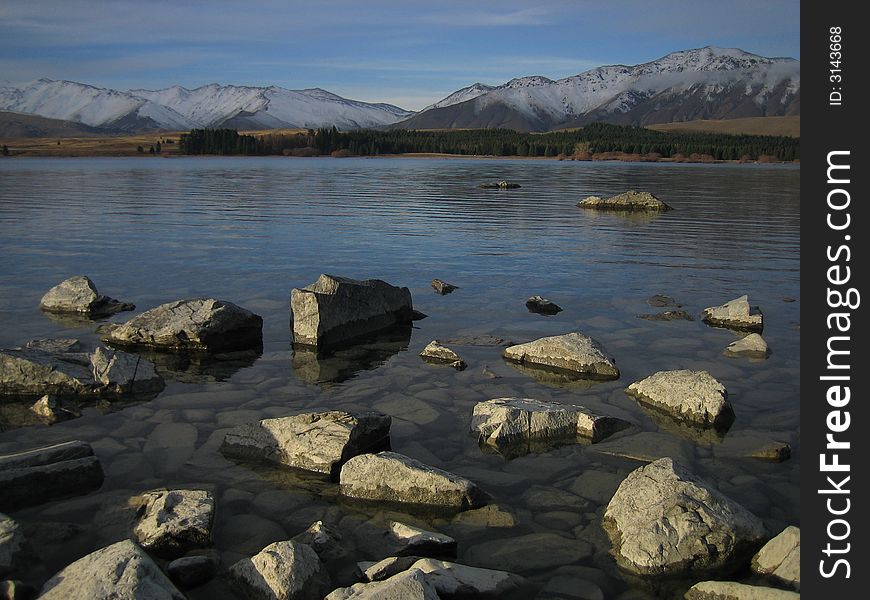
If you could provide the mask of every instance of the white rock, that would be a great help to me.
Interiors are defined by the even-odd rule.
[[[632,383],[626,390],[628,394],[647,404],[676,418],[701,427],[711,427],[727,429],[734,420],[734,414],[724,386],[707,371],[676,370],[658,372],[640,381]]]
[[[362,573],[363,577],[367,582],[382,581],[396,574],[409,569],[420,558],[415,556],[404,556],[398,557],[392,556],[376,562],[362,562],[357,564]]]
[[[395,521],[391,521],[388,528],[392,544],[395,548],[394,555],[399,556],[406,556],[410,555],[421,556],[455,556],[457,547],[456,540],[444,534],[425,530]]]
[[[794,592],[766,587],[754,586],[736,582],[724,581],[704,581],[696,584],[689,589],[684,596],[686,600],[799,600],[800,595]]]
[[[191,549],[211,546],[211,530],[214,517],[215,503],[212,493],[206,490],[174,489],[149,492],[139,497],[142,504],[140,511],[141,515],[134,529],[134,534],[142,546],[160,556],[167,558],[174,558],[182,555]]]
[[[286,600],[321,600],[329,588],[329,577],[315,551],[307,545],[292,541],[280,541],[270,544],[253,557],[240,560],[229,568],[229,577],[238,589],[248,597],[253,599]]]
[[[743,355],[763,357],[768,355],[769,350],[768,345],[761,335],[757,333],[750,333],[750,334],[729,344],[725,350],[726,353],[736,355]]]
[[[703,320],[710,325],[739,330],[759,332],[763,331],[763,316],[761,312],[750,307],[747,294],[728,302],[721,306],[709,307],[703,310]]]
[[[226,434],[221,449],[223,454],[252,459],[259,459],[305,470],[329,474],[335,477],[344,462],[356,455],[381,447],[388,438],[391,421],[390,417],[381,413],[371,412],[355,415],[342,411],[325,411],[263,420],[254,424],[236,427]]]
[[[542,338],[528,343],[511,346],[504,350],[503,357],[509,360],[523,364],[566,371],[589,378],[600,379],[615,379],[619,377],[619,372],[614,363],[613,359],[605,355],[604,350],[598,342],[578,331],[562,335]]]
[[[371,583],[357,583],[350,587],[335,589],[323,600],[441,600],[435,586],[423,572],[417,569],[411,569],[395,575],[385,580]]]
[[[503,571],[475,567],[428,558],[424,558],[414,563],[411,568],[419,570],[426,574],[427,578],[433,582],[438,593],[448,597],[472,590],[475,597],[500,598],[526,585],[526,580],[518,575]]]
[[[763,523],[753,514],[668,458],[662,458],[635,470],[622,482],[607,507],[602,524],[613,544],[612,552],[620,566],[632,572],[645,575],[675,574],[707,570],[731,565],[744,559],[757,548],[766,535]]]
[[[94,600],[184,600],[184,595],[179,591],[146,553],[131,540],[124,540],[92,553],[72,563],[46,582],[42,589],[40,600],[68,600],[75,598]]]
[[[342,468],[340,478],[340,491],[343,496],[357,499],[433,506],[456,510],[465,510],[488,504],[489,497],[471,481],[448,472],[426,465],[408,457],[394,452],[382,452],[377,454],[364,454],[350,459]]]
[[[800,590],[800,529],[790,525],[765,545],[752,559],[752,571],[762,575],[768,575],[781,582]]]

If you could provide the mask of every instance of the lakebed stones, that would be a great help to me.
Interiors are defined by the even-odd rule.
[[[376,279],[362,281],[322,274],[315,283],[301,289],[294,288],[291,292],[291,303],[294,343],[322,348],[341,343],[397,325],[411,323],[413,309],[410,291],[405,287],[400,288]]]
[[[444,346],[437,340],[432,340],[424,349],[420,354],[421,358],[426,361],[432,363],[447,364],[456,369],[461,371],[468,367],[466,362],[454,351]]]
[[[90,445],[81,441],[72,441],[46,447],[28,450],[12,454],[0,455],[0,510],[12,510],[25,506],[31,506],[43,503],[56,498],[87,493],[100,487],[105,478],[99,461]]]
[[[547,315],[554,315],[562,311],[562,308],[548,299],[538,295],[534,295],[528,299],[525,304],[527,308],[530,312]]]
[[[7,574],[10,572],[23,545],[24,541],[24,535],[18,523],[10,517],[4,514],[0,513],[0,576]]]
[[[711,427],[720,430],[726,430],[734,420],[734,412],[727,398],[727,393],[723,385],[706,371],[676,370],[658,372],[642,380],[629,385],[626,392],[645,404],[695,426],[703,428]]]
[[[780,583],[790,586],[800,591],[800,528],[789,526],[771,540],[752,558],[751,565],[753,571],[758,574],[769,576]]]
[[[326,411],[262,420],[257,423],[239,426],[227,433],[220,450],[223,454],[248,459],[263,460],[295,468],[327,474],[335,478],[344,463],[356,455],[385,447],[388,443],[391,418],[384,414],[372,412],[355,415],[342,411]]]
[[[689,589],[684,596],[685,600],[799,600],[800,594],[791,591],[759,586],[750,585],[731,581],[705,581],[696,584]]]
[[[653,321],[674,321],[679,320],[694,321],[694,317],[684,310],[670,310],[659,313],[647,314],[638,314],[636,318]]]
[[[342,537],[340,533],[327,525],[321,520],[313,523],[304,531],[292,538],[292,540],[310,546],[318,555],[323,560],[329,560],[339,558],[345,555],[345,552],[341,545]]]
[[[731,567],[752,554],[765,538],[766,532],[762,520],[668,458],[662,458],[635,470],[625,478],[608,504],[603,520],[603,526],[613,544],[612,552],[621,568],[642,575],[667,575]]]
[[[725,349],[725,354],[737,356],[740,355],[756,358],[765,358],[769,353],[768,345],[761,335],[757,333],[750,333],[750,334],[729,344]]]
[[[431,285],[437,294],[444,295],[449,294],[459,288],[458,286],[448,283],[442,280],[436,278],[432,280]]]
[[[64,568],[45,583],[41,591],[40,600],[68,600],[72,598],[86,598],[93,600],[184,600],[184,596],[139,545],[130,540],[123,540],[87,555]]]
[[[165,384],[162,378],[156,373],[152,364],[138,356],[102,346],[90,347],[71,337],[52,340],[32,340],[22,348],[0,350],[0,395],[23,397],[38,397],[49,394],[65,397],[97,398],[114,399],[130,396],[157,394],[164,388]]]
[[[403,455],[392,452],[381,452],[377,454],[364,454],[350,459],[342,468],[340,478],[340,493],[345,497],[363,500],[426,506],[459,512],[488,504],[489,496],[469,480],[448,472],[427,465]]]
[[[608,198],[603,198],[596,196],[590,196],[578,203],[577,206],[583,208],[600,210],[633,211],[663,212],[672,210],[672,207],[663,202],[649,192],[639,192],[631,190]]]
[[[478,434],[480,440],[497,447],[514,445],[521,440],[563,440],[583,438],[595,443],[630,425],[626,422],[617,418],[597,415],[582,406],[515,397],[513,398],[498,398],[477,403],[474,408],[471,423],[471,431]]]
[[[211,545],[211,529],[214,516],[215,502],[211,492],[204,490],[176,489],[174,490],[159,490],[143,494],[140,498],[141,504],[139,511],[140,517],[134,529],[134,535],[142,546],[160,556],[167,558],[175,558],[194,548],[203,548]]]
[[[229,570],[229,577],[232,583],[249,598],[268,600],[321,600],[329,589],[329,576],[315,551],[305,544],[290,540],[274,542],[265,547],[257,554],[250,558],[243,559],[231,566]]]
[[[702,316],[704,322],[712,326],[726,328],[739,331],[745,331],[761,333],[763,329],[763,314],[755,307],[750,307],[747,294],[719,306],[709,307],[704,309]]]
[[[151,309],[120,325],[107,328],[103,340],[114,345],[150,348],[158,350],[204,352],[223,352],[248,349],[262,346],[262,317],[232,303],[212,298],[195,298],[170,302]]]
[[[124,303],[100,294],[91,280],[85,276],[76,276],[65,280],[48,291],[41,299],[40,308],[45,311],[55,313],[69,313],[82,315],[91,318],[100,318],[123,311],[133,310],[135,306],[129,303]]]
[[[578,331],[562,335],[542,338],[527,343],[511,346],[503,350],[503,357],[508,360],[529,366],[573,374],[579,378],[598,379],[616,379],[620,376],[613,359],[607,356],[599,343]]]

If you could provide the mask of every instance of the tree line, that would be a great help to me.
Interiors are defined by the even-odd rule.
[[[463,155],[517,156],[534,157],[607,158],[609,154],[633,155],[652,158],[669,158],[700,157],[712,160],[745,160],[771,159],[790,161],[801,158],[799,138],[684,132],[660,132],[640,127],[593,123],[580,129],[541,133],[526,133],[508,129],[445,130],[439,131],[411,130],[377,130],[367,129],[340,131],[333,127],[288,134],[242,135],[232,129],[196,129],[180,137],[181,154],[260,155],[349,155],[370,156],[383,154],[436,153]]]

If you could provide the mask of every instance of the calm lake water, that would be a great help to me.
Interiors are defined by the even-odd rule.
[[[95,341],[97,324],[48,317],[37,309],[41,294],[70,275],[87,274],[104,294],[137,304],[137,312],[174,299],[209,295],[234,302],[264,317],[264,351],[259,358],[223,365],[168,365],[166,390],[150,402],[88,407],[81,418],[51,426],[1,427],[0,453],[72,439],[89,441],[101,459],[107,480],[98,492],[13,513],[42,555],[21,577],[37,584],[77,557],[130,535],[129,498],[157,486],[213,485],[218,500],[214,541],[224,567],[323,518],[341,531],[348,555],[329,564],[334,584],[350,585],[355,561],[381,558],[375,533],[388,517],[450,534],[459,541],[459,562],[519,572],[549,590],[586,590],[586,598],[665,598],[675,592],[650,589],[620,573],[607,553],[611,544],[599,526],[604,507],[621,479],[641,463],[623,456],[673,456],[764,519],[772,534],[799,521],[799,169],[793,166],[637,164],[510,160],[205,158],[139,159],[28,159],[0,161],[0,347],[13,347],[35,338],[72,336]],[[467,476],[493,495],[501,511],[459,518],[383,511],[338,501],[335,485],[299,474],[229,461],[216,451],[226,430],[236,424],[317,409],[379,410],[393,416],[392,448],[416,459]],[[415,307],[430,316],[416,323],[410,337],[352,349],[324,361],[292,360],[289,290],[312,283],[320,273],[379,279],[411,288]],[[576,403],[632,421],[636,428],[593,446],[574,445],[511,459],[481,450],[467,430],[472,408],[479,401],[508,395]],[[618,363],[621,379],[587,385],[535,377],[502,361],[500,347],[453,344],[470,366],[463,372],[424,363],[417,355],[430,340],[489,335],[519,342],[576,330],[597,338]],[[662,369],[707,369],[727,387],[737,418],[724,440],[700,438],[643,409],[623,391],[628,384]],[[746,293],[765,314],[764,336],[773,351],[766,361],[727,357],[722,350],[737,336],[695,321],[654,322],[635,315],[656,312],[645,300],[658,293],[673,296],[692,315]],[[574,205],[587,195],[611,195],[628,189],[649,190],[676,209],[656,217],[586,212]],[[742,457],[759,437],[791,442],[793,458],[778,465]],[[539,293],[565,308],[552,318],[527,312],[524,301]],[[234,597],[220,579],[189,593],[193,599]],[[450,296],[435,295],[428,282],[437,277],[461,287]],[[519,190],[481,190],[478,183],[504,179],[522,184]]]

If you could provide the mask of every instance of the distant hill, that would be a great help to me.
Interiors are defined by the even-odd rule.
[[[657,131],[674,132],[695,132],[708,133],[762,135],[800,137],[800,116],[771,116],[769,117],[754,117],[723,120],[703,120],[649,125],[648,127]]]
[[[4,111],[0,111],[0,139],[51,137],[56,138],[79,137],[94,137],[121,132],[118,130],[93,127],[78,122],[43,117],[36,115]]]

